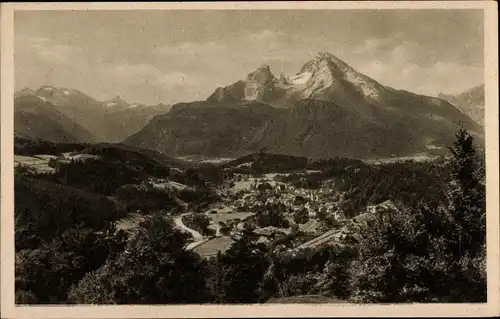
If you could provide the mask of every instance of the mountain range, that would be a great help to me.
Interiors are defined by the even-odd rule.
[[[480,85],[472,88],[460,94],[452,95],[440,94],[439,97],[446,100],[457,107],[461,112],[467,115],[472,119],[482,126],[484,126],[485,98],[485,89],[484,85]]]
[[[108,101],[98,101],[84,93],[77,90],[48,86],[43,86],[36,90],[24,89],[16,92],[14,98],[15,122],[15,131],[26,136],[40,138],[55,142],[120,142],[146,125],[155,115],[168,112],[170,106],[161,104],[152,106],[137,104],[129,104],[118,96]]]
[[[477,136],[480,145],[483,137],[482,128],[469,117],[444,99],[421,95],[385,86],[355,70],[346,63],[329,53],[318,53],[312,60],[304,64],[295,76],[275,76],[268,65],[263,65],[243,79],[225,87],[219,87],[206,100],[175,104],[169,113],[156,116],[142,129],[125,140],[126,144],[152,149],[174,156],[189,155],[236,156],[264,149],[268,152],[317,158],[334,157],[338,156],[364,158],[400,156],[410,156],[418,154],[440,155],[446,153],[454,138],[455,133],[461,125]]]
[[[263,65],[239,81],[224,87],[216,88],[206,100],[166,105],[129,104],[118,96],[108,101],[99,101],[77,90],[44,85],[37,90],[25,89],[15,93],[15,132],[24,136],[58,142],[103,142],[120,143],[161,152],[171,156],[187,156],[192,155],[234,157],[261,151],[312,158],[340,157],[375,158],[422,155],[441,155],[446,153],[460,124],[478,137],[478,145],[483,143],[482,113],[484,109],[484,86],[456,96],[430,97],[388,87],[359,72],[330,53],[317,53],[314,58],[303,65],[297,74],[290,76],[283,74],[275,76],[268,65]]]

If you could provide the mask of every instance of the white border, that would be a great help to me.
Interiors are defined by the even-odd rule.
[[[234,317],[283,317],[390,316],[406,317],[419,316],[491,316],[500,314],[499,265],[499,201],[498,96],[498,19],[496,2],[490,1],[412,1],[390,2],[386,1],[348,2],[269,2],[251,3],[247,2],[215,3],[202,2],[198,3],[1,3],[1,156],[1,254],[1,312],[3,317],[14,318],[192,318],[213,317],[227,318]],[[485,70],[486,114],[485,118],[487,175],[487,236],[488,304],[415,304],[393,305],[300,305],[296,304],[278,305],[246,305],[223,306],[214,305],[192,306],[80,306],[67,307],[61,306],[14,306],[14,273],[13,172],[13,94],[14,90],[13,53],[13,10],[201,10],[232,10],[334,9],[485,9]]]

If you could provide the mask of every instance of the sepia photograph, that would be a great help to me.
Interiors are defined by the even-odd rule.
[[[74,311],[66,317],[99,317],[99,308],[108,309],[100,317],[157,316],[195,317],[315,315],[313,305],[321,316],[357,311],[357,315],[375,313],[370,307],[427,305],[429,315],[443,314],[445,308],[499,316],[498,82],[497,3],[485,1],[397,3],[382,2],[353,2],[179,3],[118,3],[2,4],[2,305],[11,315],[65,317],[63,310]]]

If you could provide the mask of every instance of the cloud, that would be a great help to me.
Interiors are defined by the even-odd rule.
[[[440,93],[454,93],[463,91],[483,81],[483,67],[465,64],[445,52],[413,40],[398,32],[382,37],[368,37],[359,42],[339,40],[327,34],[302,36],[297,33],[285,33],[279,30],[265,30],[208,40],[166,43],[135,51],[115,51],[116,47],[104,52],[106,45],[82,47],[66,42],[57,42],[45,37],[29,37],[16,34],[16,79],[25,79],[22,86],[49,84],[76,88],[102,98],[118,95],[144,103],[173,102],[187,101],[206,98],[219,86],[229,85],[241,79],[264,63],[270,64],[274,73],[294,74],[317,52],[331,52],[359,71],[387,86],[412,91],[419,94],[436,95]],[[119,60],[113,57],[119,53]]]
[[[282,31],[264,30],[260,31],[262,32],[251,33],[243,37],[244,41],[247,42],[247,41],[251,43],[253,42],[260,43],[268,43],[273,44],[278,43],[284,40],[285,39],[285,35]]]
[[[82,58],[82,52],[76,48],[69,45],[53,43],[50,39],[43,37],[27,37],[22,35],[15,38],[16,51],[28,51],[36,57],[46,62],[53,63],[69,64]]]
[[[15,40],[16,86],[22,79],[22,88],[29,87],[36,88],[47,84],[75,88],[102,100],[119,95],[131,101],[155,104],[161,102],[169,102],[181,100],[181,94],[198,97],[205,96],[200,92],[199,86],[203,87],[202,82],[213,83],[202,74],[190,73],[175,69],[157,62],[134,62],[127,59],[124,55],[118,60],[105,60],[91,56],[86,48],[65,44],[55,43],[50,39],[42,37],[27,37],[19,34]],[[183,56],[181,51],[178,56]]]
[[[181,72],[165,73],[154,66],[146,63],[134,64],[121,63],[119,64],[111,64],[104,70],[108,75],[122,82],[127,82],[128,84],[143,83],[147,83],[162,88],[166,88],[187,86],[191,86],[197,84],[193,77]]]
[[[212,42],[206,42],[202,43],[189,41],[191,42],[185,42],[178,44],[163,45],[155,50],[155,53],[161,56],[178,57],[188,58],[192,56],[197,56],[210,54],[217,53],[227,50],[227,46],[218,43]]]
[[[425,54],[425,50],[415,42],[409,41],[405,41],[388,50],[382,51],[376,49],[373,51],[366,50],[362,59],[358,58],[354,65],[357,70],[375,79],[384,85],[390,86],[395,88],[408,90],[416,93],[435,96],[441,93],[460,93],[474,86],[483,82],[483,68],[466,64],[450,61],[445,58],[439,59],[428,54]],[[427,59],[424,63],[421,61]]]
[[[277,59],[286,58],[284,53],[287,43],[287,39],[283,33],[279,31],[262,30],[261,32],[251,33],[241,37],[237,37],[218,42],[208,41],[210,42],[186,42],[175,44],[166,44],[155,49],[154,53],[159,57],[165,59],[180,59],[191,62],[197,62],[194,60],[202,58],[204,64],[211,63],[217,63],[220,59],[225,59],[225,63],[232,62],[228,60],[248,60]]]

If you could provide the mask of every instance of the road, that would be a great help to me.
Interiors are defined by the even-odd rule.
[[[174,219],[174,222],[176,226],[186,232],[190,233],[196,242],[197,241],[202,241],[205,239],[204,238],[199,232],[188,227],[182,222],[182,214]]]

